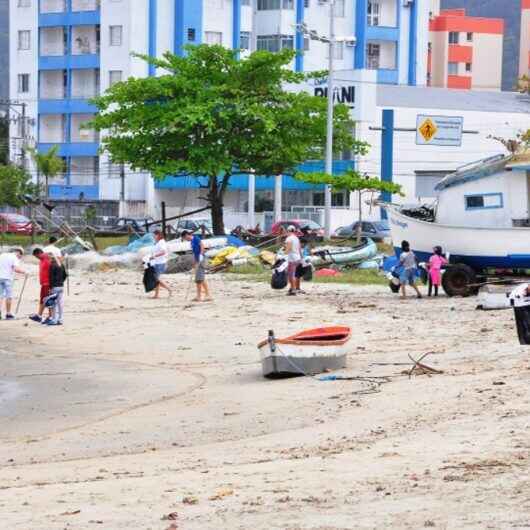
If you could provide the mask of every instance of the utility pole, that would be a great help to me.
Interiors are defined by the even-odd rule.
[[[26,112],[27,107],[27,103],[8,99],[0,99],[0,106],[4,106],[8,109],[7,113],[8,123],[21,123],[20,130],[22,138],[21,154],[20,157],[21,161],[20,165],[24,168],[26,167],[26,147],[28,138],[27,131],[28,120]],[[10,112],[11,110],[15,111],[19,115],[15,118],[10,118]],[[17,107],[21,108],[20,112]]]
[[[121,163],[120,168],[120,193],[119,216],[121,217],[125,217],[125,167],[124,163]]]
[[[328,75],[327,112],[327,125],[326,148],[325,171],[327,174],[332,175],[333,169],[333,122],[334,100],[334,61],[335,37],[334,10],[335,0],[329,0],[330,17],[329,22],[329,52]],[[331,233],[331,217],[332,197],[331,186],[326,184],[325,191],[325,212],[324,219],[325,237],[330,239]]]

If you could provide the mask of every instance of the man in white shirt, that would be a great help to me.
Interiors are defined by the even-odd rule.
[[[63,256],[61,250],[54,244],[57,242],[57,238],[53,236],[52,235],[49,239],[49,245],[43,248],[43,252],[56,258],[59,262],[61,264],[63,260]]]
[[[5,298],[6,314],[6,320],[11,320],[15,318],[11,311],[13,295],[13,284],[15,273],[23,274],[26,275],[27,273],[19,267],[20,260],[24,253],[22,248],[16,248],[13,252],[0,254],[0,319],[1,317],[2,302]]]
[[[153,299],[159,299],[160,286],[167,290],[171,297],[172,292],[169,286],[161,279],[161,275],[165,273],[167,266],[167,262],[169,257],[169,253],[166,240],[161,230],[155,230],[154,235],[156,242],[152,256],[152,263],[155,269],[157,282]]]
[[[295,296],[300,290],[300,278],[296,278],[296,271],[302,260],[300,241],[296,234],[296,230],[295,226],[291,225],[287,228],[288,236],[285,241],[288,266],[288,278],[290,286],[288,293],[289,296]]]

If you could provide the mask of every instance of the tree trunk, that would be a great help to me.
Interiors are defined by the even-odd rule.
[[[224,193],[226,190],[227,181],[225,185],[226,175],[223,180],[220,186],[216,176],[209,176],[209,188],[208,199],[211,209],[212,228],[213,228],[214,235],[225,235],[223,208]]]
[[[358,192],[358,201],[359,213],[358,224],[356,232],[356,245],[360,245],[361,240],[362,224],[362,193],[360,189]]]

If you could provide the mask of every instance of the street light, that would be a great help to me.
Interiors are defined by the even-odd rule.
[[[314,30],[310,30],[305,23],[297,24],[295,28],[311,39],[329,44],[328,80],[327,105],[327,129],[326,138],[325,171],[327,174],[332,175],[333,169],[333,125],[334,103],[334,53],[336,42],[355,42],[355,37],[347,37],[337,38],[335,34],[335,0],[326,0],[330,10],[329,21],[329,36],[321,36]],[[324,220],[325,238],[331,237],[331,213],[332,201],[331,186],[326,185],[325,190],[325,211]]]

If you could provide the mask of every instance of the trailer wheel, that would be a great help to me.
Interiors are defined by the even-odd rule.
[[[457,264],[449,267],[442,276],[442,286],[446,294],[451,297],[454,296],[459,296],[466,297],[476,293],[477,292],[476,288],[468,287],[472,284],[476,283],[476,274],[472,268],[464,264]]]

